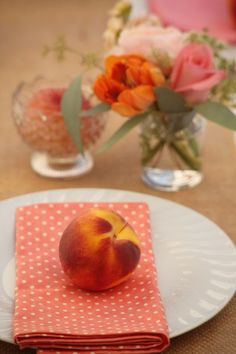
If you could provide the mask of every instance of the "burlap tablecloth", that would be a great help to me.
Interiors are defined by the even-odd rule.
[[[154,191],[146,187],[142,182],[140,178],[139,150],[137,132],[133,131],[110,151],[96,156],[94,168],[90,174],[71,180],[52,180],[38,176],[31,169],[29,164],[30,150],[22,142],[16,131],[10,114],[11,102],[11,94],[20,80],[32,80],[37,74],[42,74],[46,77],[61,78],[64,74],[74,76],[79,72],[79,58],[69,55],[65,63],[57,63],[53,57],[42,59],[41,50],[43,44],[52,43],[58,35],[64,33],[70,43],[80,51],[93,51],[101,48],[101,34],[105,26],[107,11],[115,0],[88,0],[84,1],[74,0],[43,0],[39,1],[21,0],[1,1],[0,2],[0,44],[1,48],[0,65],[1,76],[0,87],[0,116],[0,200],[18,195],[43,190],[79,187],[90,187],[123,189],[151,194],[181,203],[198,211],[210,218],[226,231],[232,240],[236,241],[236,149],[231,132],[212,124],[208,124],[204,154],[204,181],[197,188],[176,193],[163,193]],[[172,340],[171,346],[165,353],[198,354],[232,354],[236,352],[236,320],[235,315],[236,301],[234,298],[228,306],[209,322],[192,331]],[[0,341],[0,354],[25,353],[34,353],[33,349],[21,351],[16,347]],[[114,116],[108,123],[105,136],[107,136],[120,125],[122,119]]]

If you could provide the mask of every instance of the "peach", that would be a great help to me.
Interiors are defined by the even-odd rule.
[[[104,208],[90,208],[83,212],[70,223],[64,231],[60,241],[59,250],[59,255],[63,270],[74,285],[82,289],[97,291],[111,288],[125,281],[134,271],[139,261],[141,252],[138,238],[134,230],[124,219],[124,218],[112,210]]]

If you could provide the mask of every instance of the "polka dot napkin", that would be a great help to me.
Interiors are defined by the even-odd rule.
[[[101,353],[153,353],[160,352],[169,345],[168,330],[163,307],[158,288],[151,241],[151,235],[148,206],[144,203],[51,203],[49,204],[37,204],[18,208],[16,214],[16,275],[15,310],[13,328],[15,341],[21,348],[30,347],[37,347],[40,354],[53,353],[62,354]],[[110,208],[122,215],[135,229],[140,238],[141,244],[141,260],[135,272],[128,281],[110,290],[101,292],[93,292],[83,291],[72,286],[62,271],[58,255],[58,248],[60,237],[66,227],[84,208],[98,206]]]

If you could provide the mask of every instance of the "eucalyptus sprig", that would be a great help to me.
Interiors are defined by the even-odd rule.
[[[79,152],[83,154],[84,152],[83,148],[83,144],[81,134],[81,118],[83,117],[89,119],[95,115],[103,113],[110,109],[110,105],[103,103],[101,103],[96,106],[91,108],[86,111],[83,110],[83,99],[82,84],[82,80],[81,76],[78,76],[70,83],[63,96],[61,104],[61,110],[62,116],[64,120],[65,126],[73,141]]]

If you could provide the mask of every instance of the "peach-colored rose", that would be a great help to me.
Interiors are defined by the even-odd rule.
[[[193,43],[184,47],[176,59],[171,76],[171,88],[182,94],[189,103],[194,103],[203,101],[207,99],[211,89],[218,84],[221,80],[225,78],[225,70],[216,70],[214,66],[213,55],[211,48],[208,45]]]
[[[156,51],[161,54],[167,54],[172,61],[178,54],[183,47],[185,38],[184,34],[177,29],[170,27],[163,28],[163,27],[157,25],[143,24],[140,25],[125,29],[121,34],[118,43],[118,48],[121,52],[126,53],[133,53],[141,55],[148,59],[153,59],[153,51]]]

